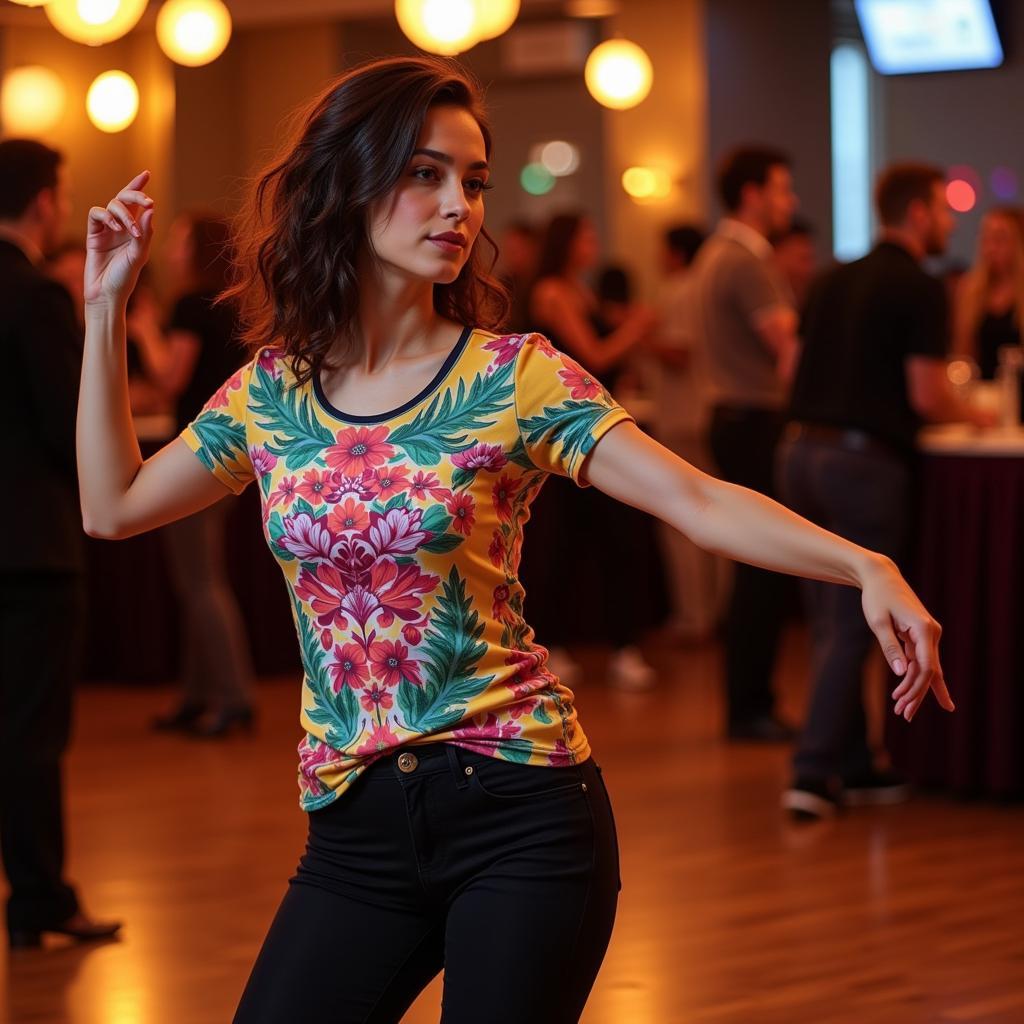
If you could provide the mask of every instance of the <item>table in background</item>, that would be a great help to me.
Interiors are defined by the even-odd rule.
[[[966,427],[928,429],[922,436],[923,459],[917,581],[920,596],[943,626],[942,654],[946,677],[958,709],[950,716],[928,700],[910,726],[890,715],[889,742],[897,767],[919,784],[942,787],[962,795],[1018,796],[1024,793],[1024,497],[1024,430],[1001,430],[980,434]]]
[[[177,678],[180,650],[179,606],[166,566],[166,553],[159,530],[121,541],[87,540],[88,611],[83,679],[110,682],[165,682]],[[264,540],[257,488],[251,485],[241,496],[224,498],[232,505],[227,518],[226,557],[229,577],[244,619],[257,676],[301,671],[295,633],[283,577]],[[136,423],[144,458],[156,453],[174,428],[170,417],[138,417]]]

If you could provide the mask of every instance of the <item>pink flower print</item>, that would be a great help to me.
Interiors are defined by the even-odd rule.
[[[347,591],[343,577],[336,567],[329,564],[322,563],[317,566],[316,573],[312,573],[305,569],[301,570],[295,586],[296,595],[310,606],[316,617],[317,624],[322,627],[335,626],[340,629],[347,629],[348,623],[343,612],[343,604]]]
[[[272,508],[280,503],[287,509],[294,499],[296,495],[296,482],[297,478],[294,476],[285,476],[280,480],[276,489],[271,493],[268,503],[269,507]]]
[[[603,390],[601,384],[586,372],[583,368],[567,357],[562,357],[562,363],[565,368],[559,371],[558,375],[570,390],[572,399],[592,399],[600,395]]]
[[[523,731],[519,725],[511,721],[499,724],[498,716],[494,712],[477,715],[472,720],[472,724],[453,730],[453,735],[460,740],[459,745],[486,755],[493,755],[501,739],[514,739]]]
[[[515,498],[522,481],[507,475],[503,475],[495,484],[492,491],[492,498],[494,506],[502,522],[510,522],[513,516],[512,502]]]
[[[491,562],[497,569],[503,566],[507,552],[506,544],[503,534],[499,531],[495,531],[488,549],[488,554]]]
[[[369,657],[375,676],[380,679],[384,686],[391,688],[395,687],[404,680],[422,686],[418,663],[408,657],[408,648],[399,641],[383,640],[369,644]]]
[[[327,522],[332,531],[339,534],[348,531],[357,531],[364,530],[369,524],[369,517],[363,505],[349,496],[345,501],[333,507],[327,517]]]
[[[278,545],[301,560],[310,560],[327,559],[331,557],[334,538],[326,526],[324,517],[314,518],[307,513],[301,513],[293,517],[287,515],[282,521],[284,534],[276,540]]]
[[[278,462],[277,457],[271,454],[263,446],[251,446],[249,449],[249,455],[255,476],[259,478],[272,471]]]
[[[265,371],[276,380],[281,377],[281,369],[278,361],[281,355],[280,349],[269,347],[263,349],[259,352],[258,361],[259,367]]]
[[[452,463],[462,469],[471,471],[480,470],[495,472],[505,466],[508,460],[499,445],[479,443],[470,448],[452,456]]]
[[[368,740],[357,748],[357,753],[367,755],[381,754],[397,746],[401,739],[391,731],[389,724],[386,720],[382,725],[374,727]]]
[[[465,536],[469,536],[475,521],[475,502],[471,495],[464,493],[450,494],[444,501],[447,510],[453,517],[453,528]]]
[[[415,646],[419,644],[421,640],[421,632],[419,628],[407,622],[402,628],[402,633],[403,637],[410,645]]]
[[[408,509],[401,507],[389,510],[386,514],[370,512],[370,526],[366,536],[367,541],[378,556],[388,555],[411,554],[430,538],[430,534],[420,528],[422,520],[422,511],[418,509]]]
[[[386,426],[379,426],[371,429],[364,427],[343,429],[337,433],[335,445],[327,449],[325,456],[328,465],[346,474],[361,474],[382,465],[394,456],[394,447],[386,441],[388,430]]]
[[[421,615],[422,595],[433,590],[439,582],[439,576],[421,573],[415,564],[399,566],[389,559],[382,559],[372,566],[370,572],[370,589],[383,610],[379,620],[382,628],[388,628],[396,616],[407,622],[417,620]]]
[[[568,749],[564,741],[560,739],[555,742],[555,750],[548,755],[548,761],[551,766],[556,767],[566,767],[575,763],[575,758]]]
[[[438,490],[445,491],[440,485],[440,481],[433,472],[418,471],[409,486],[410,494],[418,500],[424,500],[429,492],[433,497],[438,497]]]
[[[204,410],[211,410],[225,407],[229,405],[230,399],[230,392],[241,389],[244,368],[239,370],[214,393],[205,405]]]
[[[335,649],[333,657],[327,666],[332,678],[333,687],[335,692],[340,691],[343,686],[348,686],[356,691],[366,684],[369,678],[369,669],[364,651],[357,643],[346,643],[339,649]]]
[[[374,473],[374,481],[377,492],[377,497],[384,502],[397,494],[403,493],[407,489],[409,484],[407,467],[389,465],[377,469]]]
[[[501,367],[514,360],[525,340],[526,335],[503,335],[492,340],[483,346],[485,350],[496,352],[497,355],[488,371]]]
[[[380,608],[380,602],[376,595],[364,586],[357,585],[346,592],[341,600],[340,607],[364,627],[369,620]]]
[[[536,707],[540,704],[539,698],[533,697],[527,697],[516,702],[506,707],[506,712],[510,715],[513,720],[517,720],[532,713]]]
[[[321,631],[320,638],[321,646],[328,652],[333,646],[333,633],[328,629],[324,629]]]
[[[321,795],[327,793],[327,788],[320,780],[317,773],[318,769],[335,763],[343,756],[341,752],[322,741],[318,740],[307,733],[298,746],[298,751],[300,762],[300,790],[304,785],[312,795]]]
[[[325,494],[331,486],[331,473],[311,469],[304,472],[302,481],[296,488],[298,495],[314,506],[321,504],[327,500]]]
[[[384,710],[388,710],[392,708],[394,703],[392,695],[386,690],[382,690],[378,685],[374,684],[371,688],[365,688],[362,692],[361,703],[364,709],[371,713],[378,709]]]

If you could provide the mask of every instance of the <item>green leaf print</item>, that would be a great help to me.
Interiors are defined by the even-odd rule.
[[[443,454],[451,454],[471,446],[466,443],[472,434],[494,423],[494,416],[512,405],[514,387],[510,380],[515,364],[510,362],[490,375],[478,373],[467,391],[464,379],[460,379],[456,391],[448,388],[434,397],[429,406],[408,423],[395,428],[388,437],[388,442],[402,448],[418,466],[433,466],[439,463]]]
[[[260,428],[273,432],[273,444],[267,444],[267,451],[285,459],[286,468],[293,471],[305,468],[320,457],[324,448],[334,443],[334,435],[316,419],[312,412],[308,393],[299,398],[296,388],[285,386],[283,378],[275,378],[261,366],[256,365],[255,378],[250,384],[250,406]]]
[[[536,465],[530,458],[523,443],[522,438],[518,436],[513,447],[506,453],[508,461],[528,470],[536,470]]]
[[[294,618],[300,642],[300,653],[308,687],[314,698],[314,707],[305,709],[311,721],[317,724],[328,726],[325,739],[331,746],[342,749],[349,745],[356,737],[358,729],[358,702],[350,686],[343,685],[338,693],[334,693],[328,672],[323,663],[323,650],[310,619],[295,594],[291,593]]]
[[[453,534],[447,533],[436,536],[430,541],[421,545],[419,550],[435,554],[446,553],[456,548],[463,542],[465,538],[458,534]]]
[[[425,632],[423,645],[427,653],[424,683],[420,686],[403,683],[398,692],[398,701],[408,729],[425,733],[450,727],[462,718],[467,704],[490,684],[494,676],[477,677],[474,668],[486,651],[486,643],[479,641],[485,628],[466,593],[465,582],[453,566],[443,585],[443,592],[431,614],[430,625]]]
[[[208,470],[214,470],[214,460],[231,474],[236,475],[233,467],[242,452],[246,450],[245,426],[225,414],[208,410],[200,415],[191,426],[202,442],[203,447],[198,452],[199,457]]]
[[[504,759],[517,763],[525,763],[529,761],[533,748],[533,742],[520,738],[503,738],[497,751]]]
[[[542,415],[519,420],[520,430],[526,432],[526,442],[531,445],[537,445],[547,438],[547,443],[552,444],[560,440],[566,464],[572,466],[589,452],[595,443],[592,434],[594,426],[611,411],[607,405],[589,401],[569,400],[559,407],[545,407]]]
[[[277,542],[286,535],[281,516],[276,510],[270,514],[268,521],[268,532],[271,540],[274,544],[273,551],[275,557],[283,561],[289,561],[294,560],[296,556],[282,547]]]
[[[453,521],[453,517],[448,513],[443,505],[438,504],[430,507],[423,515],[421,522],[422,529],[436,535],[445,533]]]

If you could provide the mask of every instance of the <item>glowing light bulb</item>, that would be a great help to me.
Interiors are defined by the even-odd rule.
[[[57,30],[73,41],[90,45],[101,45],[118,39],[135,27],[147,7],[147,0],[49,0],[44,9],[47,17]]]
[[[637,105],[649,94],[653,79],[653,69],[649,58],[642,48],[628,40],[614,39],[605,42],[596,47],[588,57],[585,68],[585,82],[592,96],[601,104],[613,109],[627,109]]]
[[[132,123],[137,115],[139,104],[139,95],[137,87],[133,79],[123,71],[114,70],[103,73],[94,80],[87,93],[86,104],[88,116],[94,126],[105,132],[114,133],[122,131]]]
[[[193,67],[210,63],[222,54],[231,38],[232,22],[228,8],[219,0],[168,0],[158,14],[156,28],[158,43],[166,55],[178,64]]]

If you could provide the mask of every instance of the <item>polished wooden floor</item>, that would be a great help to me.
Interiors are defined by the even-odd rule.
[[[920,797],[904,807],[856,812],[829,826],[793,827],[778,812],[778,795],[787,775],[786,750],[728,746],[719,741],[718,649],[680,651],[653,650],[664,681],[654,694],[626,695],[609,692],[599,680],[578,688],[582,718],[605,769],[618,817],[624,884],[615,934],[584,1019],[587,1024],[932,1024],[936,1022],[1024,1023],[1024,809]],[[0,960],[1,1004],[14,1024],[226,1024],[303,842],[304,826],[293,785],[299,687],[293,678],[259,685],[260,725],[256,735],[214,744],[153,735],[145,723],[170,697],[169,691],[90,688],[80,694],[74,745],[68,761],[69,870],[94,914],[126,920],[122,940],[91,949],[53,943],[46,950],[18,952]],[[790,639],[783,682],[786,703],[793,714],[801,711],[804,654],[799,636]],[[405,1017],[407,1024],[437,1022],[440,988],[438,979]]]

